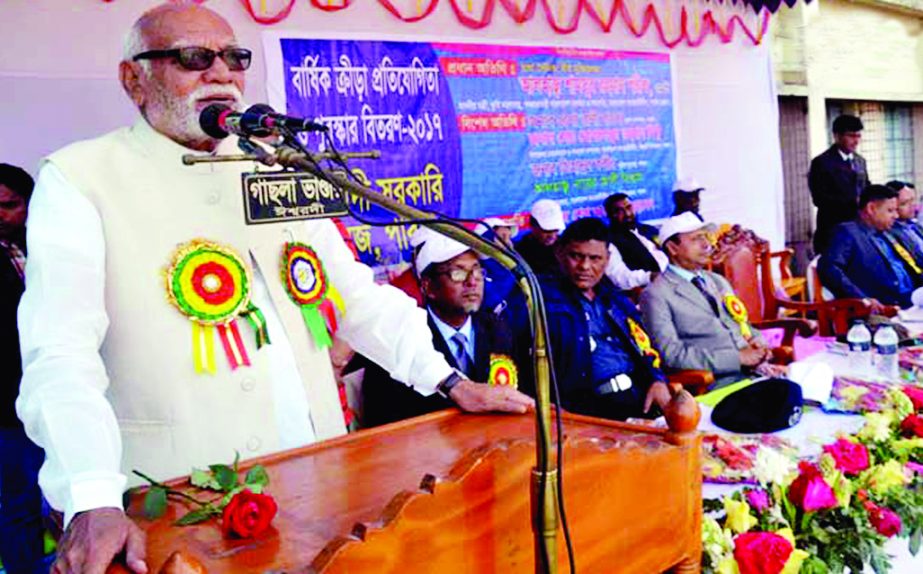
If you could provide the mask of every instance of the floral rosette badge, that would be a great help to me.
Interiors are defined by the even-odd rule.
[[[735,294],[728,294],[724,296],[724,305],[733,320],[738,323],[741,330],[741,334],[746,338],[752,337],[752,332],[749,325],[748,318],[748,313],[746,308],[740,299]]]
[[[630,334],[643,355],[651,357],[653,368],[660,368],[661,364],[661,358],[659,352],[653,348],[650,337],[638,323],[631,318],[627,318]]]
[[[508,356],[500,354],[491,354],[488,381],[489,385],[509,386],[513,388],[518,388],[518,370],[516,365],[512,359]]]
[[[345,306],[339,293],[329,281],[322,263],[314,250],[301,242],[290,242],[285,245],[282,258],[282,278],[289,296],[294,303],[300,307],[304,322],[317,347],[322,349],[332,346],[331,336],[335,334],[338,327],[336,309],[345,314]]]
[[[260,311],[250,303],[250,278],[248,269],[239,255],[229,248],[208,240],[196,239],[182,245],[174,252],[171,263],[165,274],[168,299],[178,310],[192,321],[193,331],[193,360],[196,372],[216,373],[214,342],[214,331],[218,333],[222,346],[232,369],[251,364],[243,343],[236,319],[241,316],[246,317],[256,331],[257,349],[269,342],[265,319]]]

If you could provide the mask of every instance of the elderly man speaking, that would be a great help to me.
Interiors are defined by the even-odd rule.
[[[424,311],[395,289],[373,284],[371,270],[355,261],[331,221],[246,226],[242,214],[241,173],[255,167],[243,164],[182,165],[181,158],[186,153],[232,152],[237,146],[232,136],[220,144],[198,127],[200,111],[216,101],[238,109],[251,52],[240,46],[225,19],[196,4],[163,4],[145,13],[133,26],[119,70],[120,82],[143,116],[135,125],[56,151],[42,163],[31,207],[27,239],[30,257],[20,315],[24,375],[16,409],[28,433],[47,452],[39,483],[52,506],[64,512],[66,527],[54,571],[100,573],[122,552],[130,570],[146,573],[143,535],[121,510],[127,470],[138,468],[161,480],[234,457],[235,450],[248,458],[343,434],[345,429],[326,346],[332,321],[308,322],[298,302],[323,283],[338,309],[339,337],[425,396],[451,382],[449,397],[465,410],[527,411],[533,400],[509,387],[476,384],[458,377],[433,346]]]

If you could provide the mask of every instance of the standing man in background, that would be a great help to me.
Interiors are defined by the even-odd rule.
[[[22,374],[22,367],[17,320],[17,309],[23,292],[26,257],[25,226],[28,204],[34,185],[32,177],[21,168],[3,163],[0,167],[0,342],[0,448],[0,557],[8,574],[34,574],[48,571],[43,564],[42,498],[38,483],[38,471],[44,459],[43,451],[28,439],[14,408]]]
[[[562,209],[556,201],[548,199],[542,199],[535,202],[530,209],[529,226],[529,231],[518,238],[515,242],[515,248],[528,264],[536,275],[543,275],[557,272],[558,266],[554,251],[554,246],[560,233],[565,227]]]
[[[830,243],[834,227],[839,224],[855,220],[858,214],[859,196],[868,184],[868,178],[865,159],[856,152],[864,125],[859,118],[851,115],[840,115],[833,122],[834,144],[827,150],[812,160],[809,173],[809,186],[813,202],[818,209],[813,242],[815,254],[820,255],[826,251]]]

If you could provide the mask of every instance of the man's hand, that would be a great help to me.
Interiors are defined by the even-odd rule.
[[[739,350],[739,359],[742,366],[749,367],[755,367],[764,361],[768,355],[768,349],[758,347],[752,345]]]
[[[449,392],[450,398],[463,410],[469,412],[480,412],[495,411],[519,413],[523,413],[534,409],[535,403],[532,398],[511,387],[503,385],[492,385],[476,383],[465,379],[457,383]]]
[[[100,508],[79,513],[73,519],[64,534],[57,551],[57,557],[50,574],[104,574],[109,565],[123,552],[125,565],[136,574],[146,574],[148,570],[146,563],[145,534],[119,508]]]
[[[864,300],[869,307],[871,314],[882,315],[887,307],[875,298],[866,298]]]
[[[757,366],[754,370],[760,375],[772,378],[783,378],[788,376],[788,367],[783,365],[777,365],[764,362]]]
[[[655,404],[663,411],[671,399],[671,396],[668,385],[664,382],[660,381],[655,381],[650,387],[646,395],[643,412],[646,414],[650,411],[651,406]]]

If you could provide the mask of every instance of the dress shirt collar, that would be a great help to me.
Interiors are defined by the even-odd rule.
[[[670,269],[677,275],[681,278],[691,283],[694,278],[702,276],[700,272],[693,272],[672,263],[670,263],[668,267]]]
[[[836,148],[839,154],[844,161],[850,161],[854,159],[854,154],[852,153],[847,154],[843,152],[840,148]]]
[[[455,333],[460,332],[466,337],[469,356],[473,357],[472,349],[473,341],[473,322],[469,314],[465,322],[461,327],[457,329],[441,320],[428,306],[427,310],[441,335],[446,342],[450,343]]]

